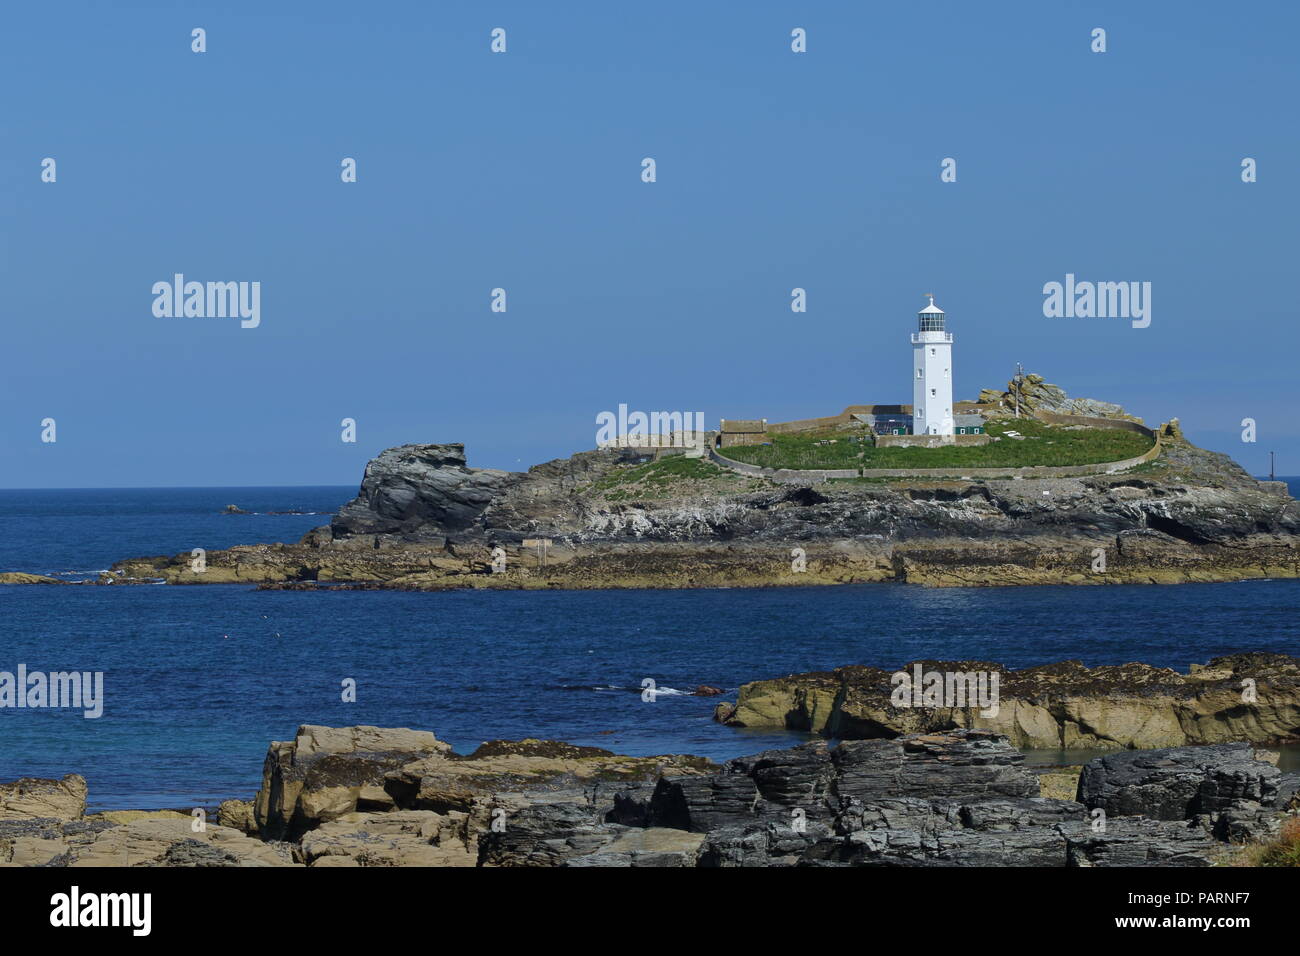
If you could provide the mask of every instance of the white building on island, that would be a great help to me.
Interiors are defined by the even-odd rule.
[[[912,334],[914,387],[912,434],[953,435],[955,426],[952,396],[952,334],[945,329],[945,313],[934,304],[934,296],[929,294],[930,304],[918,313],[918,331]]]

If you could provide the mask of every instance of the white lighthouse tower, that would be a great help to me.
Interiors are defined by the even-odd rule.
[[[954,435],[954,422],[952,396],[952,335],[945,329],[945,313],[934,304],[934,296],[928,293],[929,305],[918,313],[918,331],[912,335],[914,388],[913,397],[913,434]]]

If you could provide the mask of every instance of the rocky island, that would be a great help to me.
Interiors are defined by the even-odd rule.
[[[990,431],[968,447],[892,447],[887,436],[873,436],[850,411],[775,435],[763,455],[785,454],[791,447],[858,467],[835,470],[772,468],[746,462],[710,432],[707,449],[613,447],[583,452],[517,472],[471,468],[462,444],[411,444],[385,450],[367,465],[358,496],[299,542],[254,544],[209,552],[198,566],[189,553],[122,560],[100,582],[247,583],[276,588],[371,587],[405,589],[710,587],[900,582],[935,586],[1207,582],[1300,575],[1300,508],[1280,482],[1258,482],[1227,456],[1198,448],[1184,436],[1176,420],[1149,430],[1114,404],[1074,398],[1032,376],[1001,391],[982,392],[978,404]],[[1097,448],[1148,449],[1123,461],[1050,467],[1051,455],[1079,454],[1098,435]],[[918,467],[867,468],[875,460]]]

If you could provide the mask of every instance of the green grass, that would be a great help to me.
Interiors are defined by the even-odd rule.
[[[986,433],[1001,439],[982,446],[950,446],[938,448],[880,447],[852,439],[864,433],[844,430],[772,436],[772,445],[721,448],[721,454],[735,460],[767,467],[793,469],[987,467],[1068,466],[1099,463],[1135,457],[1151,449],[1152,441],[1140,434],[1118,429],[1079,429],[1050,425],[1030,419],[990,421]],[[1004,437],[1007,431],[1017,432],[1023,439]],[[834,444],[816,444],[834,439]]]
[[[674,485],[687,481],[707,481],[720,479],[735,482],[738,475],[703,458],[688,458],[683,455],[673,455],[639,465],[617,469],[594,482],[591,488],[612,501],[627,501],[670,496]]]
[[[1245,846],[1236,860],[1236,864],[1242,866],[1287,867],[1300,867],[1300,818],[1292,817],[1284,822],[1277,838],[1271,842]]]

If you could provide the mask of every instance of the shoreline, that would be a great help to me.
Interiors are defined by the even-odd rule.
[[[210,819],[216,819],[220,805],[229,801],[252,802],[256,795],[246,791],[241,794],[229,794],[216,801],[196,802],[186,808],[175,802],[164,806],[105,806],[87,802],[85,813],[86,817],[106,817],[112,814],[137,814],[154,815],[172,813],[189,820],[195,808],[203,809]],[[1025,767],[1040,776],[1063,772],[1076,771],[1092,759],[1102,754],[1121,751],[1075,751],[1072,755],[1087,758],[1080,760],[1049,760],[1041,758],[1063,752],[1055,749],[1021,748]],[[1300,771],[1300,734],[1284,740],[1250,741],[1256,748],[1281,751],[1283,758],[1278,766],[1284,771]],[[806,734],[800,743],[810,743],[818,739],[815,734]],[[1208,747],[1212,744],[1188,744],[1192,747]],[[655,754],[628,754],[628,756],[655,756]],[[738,752],[736,759],[747,754]]]
[[[677,753],[637,758],[553,740],[487,741],[471,753],[458,754],[428,730],[302,725],[292,740],[270,743],[255,799],[224,801],[216,811],[87,811],[88,782],[80,776],[0,782],[0,866],[321,867],[518,867],[987,866],[1260,866],[1300,807],[1300,773],[1285,772],[1247,743],[1101,753],[1079,766],[1035,767],[1002,734],[966,729],[839,743],[812,742],[717,763]]]

